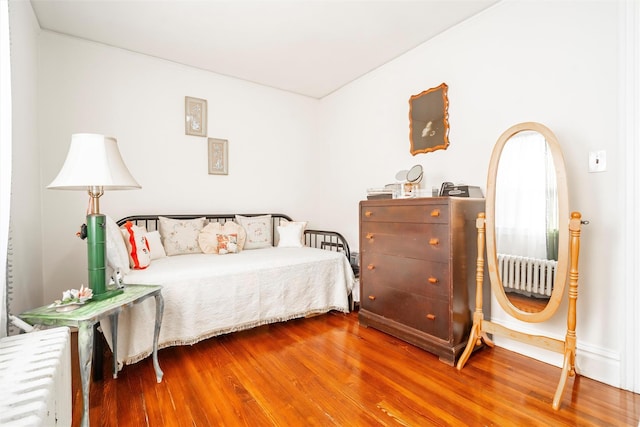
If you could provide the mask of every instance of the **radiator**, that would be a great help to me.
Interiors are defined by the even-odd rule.
[[[515,291],[540,297],[550,297],[552,293],[557,261],[504,254],[498,254],[498,269],[505,291]]]
[[[34,426],[70,426],[72,417],[71,402],[71,367],[70,336],[69,327],[44,330],[8,337],[0,338],[0,425],[4,427],[15,426],[25,427]]]

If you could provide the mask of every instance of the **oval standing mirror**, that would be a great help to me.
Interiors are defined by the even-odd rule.
[[[490,347],[494,345],[489,335],[496,334],[563,354],[563,367],[551,407],[558,410],[568,377],[576,375],[575,365],[576,353],[576,304],[578,293],[578,262],[580,243],[581,214],[577,212],[568,213],[568,193],[565,166],[560,146],[555,136],[548,128],[538,123],[529,122],[512,126],[500,136],[491,156],[487,184],[486,213],[480,213],[476,221],[478,233],[477,246],[475,311],[467,345],[458,362],[457,369],[461,370],[474,349],[484,343]],[[510,329],[499,323],[484,319],[483,302],[485,241],[487,264],[492,291],[503,310],[516,319],[527,322],[542,322],[553,316],[560,305],[568,279],[567,333],[564,340]]]
[[[486,203],[486,231],[487,261],[492,289],[500,306],[510,315],[520,320],[530,322],[541,322],[551,317],[557,309],[564,293],[569,262],[568,229],[563,221],[568,217],[568,193],[563,155],[555,135],[546,127],[538,123],[529,122],[519,124],[510,128],[501,135],[493,151],[489,167]]]

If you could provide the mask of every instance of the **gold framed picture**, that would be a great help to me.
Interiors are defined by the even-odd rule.
[[[207,136],[207,100],[185,96],[185,131],[186,135],[201,136]]]
[[[449,145],[449,141],[448,137],[449,133],[448,108],[449,103],[447,93],[448,87],[444,82],[441,85],[411,96],[409,102],[410,151],[413,156],[420,153],[426,153],[442,149],[446,150]]]
[[[208,173],[216,175],[228,175],[228,140],[212,138],[208,138]]]

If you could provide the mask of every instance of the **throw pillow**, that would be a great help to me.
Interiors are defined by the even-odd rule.
[[[244,229],[246,233],[246,240],[243,249],[255,249],[268,247],[272,247],[272,222],[271,215],[267,215],[248,217],[246,216],[236,215],[236,220]]]
[[[122,232],[128,251],[130,266],[135,269],[144,269],[150,265],[151,261],[151,255],[148,243],[146,237],[147,232],[145,228],[134,225],[132,222],[128,221],[123,226]]]
[[[162,258],[167,256],[163,246],[162,245],[160,235],[158,230],[147,233],[146,238],[149,245],[152,260]]]
[[[238,253],[237,234],[217,234],[218,250],[218,254]]]
[[[277,229],[280,237],[277,247],[302,247],[304,246],[301,241],[301,237],[303,234],[303,229],[301,225],[290,225],[286,226],[278,226]]]
[[[229,235],[233,234],[236,235],[237,251],[239,252],[243,249],[246,238],[246,233],[242,227],[233,221],[228,221],[223,224],[216,222],[212,222],[208,224],[203,228],[198,237],[198,242],[202,252],[209,254],[218,254],[218,235]]]
[[[173,219],[165,217],[159,217],[159,230],[161,241],[167,256],[202,252],[198,243],[198,235],[205,225],[206,217],[189,220]]]
[[[302,227],[301,239],[300,239],[302,246],[305,246],[305,236],[304,231],[306,228],[308,223],[305,221],[295,222],[297,221],[290,221],[286,219],[282,218],[280,220],[280,226],[286,227],[287,226],[293,225],[297,225]],[[278,234],[278,243],[279,241],[279,232]]]
[[[108,265],[116,272],[120,272],[123,276],[130,272],[130,264],[126,244],[120,229],[115,221],[110,217],[106,215],[106,252]]]
[[[215,222],[211,222],[204,227],[201,231],[198,236],[198,243],[200,248],[203,253],[208,254],[218,254],[218,244],[217,235],[222,232],[222,224]]]

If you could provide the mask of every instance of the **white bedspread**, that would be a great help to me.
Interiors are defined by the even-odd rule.
[[[127,284],[162,284],[165,306],[159,341],[159,348],[177,345],[193,344],[209,337],[332,310],[349,311],[348,296],[353,287],[354,277],[347,258],[341,253],[305,247],[301,248],[274,248],[246,250],[238,254],[219,255],[197,254],[173,256],[154,260],[146,270],[133,270],[123,279]],[[118,327],[118,365],[135,363],[151,354],[155,312],[155,300],[151,298],[120,313]],[[112,347],[110,325],[105,320],[101,325],[108,343]]]

